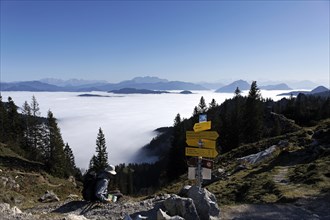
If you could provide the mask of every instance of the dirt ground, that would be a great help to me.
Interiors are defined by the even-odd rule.
[[[326,194],[319,197],[313,198],[300,199],[294,203],[272,204],[246,204],[231,206],[225,206],[221,207],[221,216],[223,220],[235,219],[236,220],[248,220],[246,219],[260,220],[265,219],[270,220],[295,219],[299,220],[303,219],[314,220],[320,219],[324,220],[328,219],[330,220],[330,194]]]

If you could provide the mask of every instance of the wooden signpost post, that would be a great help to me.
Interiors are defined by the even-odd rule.
[[[193,175],[197,174],[197,183],[199,188],[201,189],[202,181],[203,180],[202,169],[205,171],[209,171],[206,179],[211,179],[211,170],[213,166],[213,160],[212,163],[212,167],[202,167],[203,157],[211,158],[215,158],[218,154],[216,150],[216,141],[219,135],[216,131],[206,131],[211,129],[211,121],[207,121],[206,113],[199,116],[199,123],[195,123],[193,127],[193,131],[186,131],[186,141],[187,145],[192,147],[186,147],[185,151],[185,155],[188,156],[197,157],[197,164],[192,167],[190,167],[188,172],[193,171]],[[197,169],[191,169],[197,165]],[[188,173],[188,178],[190,175]]]

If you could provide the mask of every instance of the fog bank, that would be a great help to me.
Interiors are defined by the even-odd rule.
[[[203,96],[207,104],[214,98],[219,105],[226,99],[233,97],[233,93],[214,93],[211,91],[195,91],[194,94],[187,95],[174,93],[166,94],[140,94],[118,95],[101,92],[94,92],[91,94],[110,95],[110,97],[78,97],[82,93],[59,92],[2,92],[3,100],[6,101],[8,96],[12,97],[16,105],[21,107],[25,101],[31,102],[32,95],[35,96],[40,106],[40,111],[42,116],[47,117],[47,110],[51,110],[57,119],[65,143],[68,142],[74,153],[77,166],[81,168],[88,168],[90,158],[95,154],[96,140],[98,129],[101,127],[105,135],[109,159],[109,163],[116,165],[120,163],[139,162],[144,161],[135,161],[134,155],[137,151],[151,140],[156,135],[153,131],[160,127],[173,125],[174,119],[178,112],[182,118],[187,118],[191,117],[195,106],[199,103],[201,96]],[[275,95],[286,91],[262,91],[262,97],[270,97],[276,100],[284,97],[277,97]]]

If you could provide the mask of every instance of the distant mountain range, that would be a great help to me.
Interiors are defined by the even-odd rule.
[[[230,84],[222,87],[216,90],[215,92],[220,93],[234,93],[237,87],[241,90],[246,90],[250,89],[250,84],[247,82],[243,80],[237,80]]]
[[[291,96],[289,95],[295,96],[299,95],[301,92],[301,94],[310,95],[315,95],[324,97],[325,96],[330,96],[330,90],[323,86],[319,86],[310,91],[293,91],[291,92],[278,94],[277,96]]]
[[[242,80],[237,80],[230,84],[222,87],[216,90],[215,92],[220,93],[234,93],[237,87],[242,91],[243,90],[249,90],[251,85],[246,81]],[[280,84],[273,85],[259,86],[259,89],[268,90],[291,90],[291,89],[288,85],[284,83],[280,83]]]
[[[109,91],[112,93],[117,94],[157,94],[170,93],[167,91],[154,90],[144,89],[127,88],[126,88],[124,88],[122,89]]]
[[[51,79],[45,79],[41,81],[29,81],[21,82],[1,83],[1,87],[2,91],[58,91],[79,92],[102,91],[106,91],[117,90],[125,88],[141,89],[156,90],[207,90],[207,88],[197,84],[187,82],[177,81],[170,81],[162,79],[155,77],[137,77],[133,79],[116,83],[106,83],[103,81],[95,81],[73,80],[66,81]]]
[[[110,83],[100,80],[87,80],[75,79],[65,80],[48,78],[37,81],[12,82],[6,83],[1,81],[0,86],[2,91],[52,91],[82,92],[99,91],[107,91],[120,90],[125,88],[153,90],[153,91],[160,90],[201,90],[216,89],[215,92],[222,93],[234,93],[237,87],[241,90],[250,90],[250,83],[243,80],[238,80],[226,85],[218,82],[214,83],[209,83],[203,82],[198,84],[194,83],[178,81],[170,81],[166,79],[162,79],[157,77],[146,76],[144,77],[137,77],[130,80],[126,80],[118,83]],[[268,84],[264,84],[258,88],[268,90],[292,90],[286,83]],[[299,81],[304,84],[312,85],[312,82],[308,81]]]

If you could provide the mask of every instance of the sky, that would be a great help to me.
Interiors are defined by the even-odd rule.
[[[177,1],[63,1],[29,1],[1,0],[1,82],[36,80],[44,78],[103,80],[110,82],[118,82],[140,76],[154,76],[171,80],[194,82],[218,82],[224,79],[265,80],[308,80],[329,84],[330,80],[329,59],[329,31],[329,1]]]

